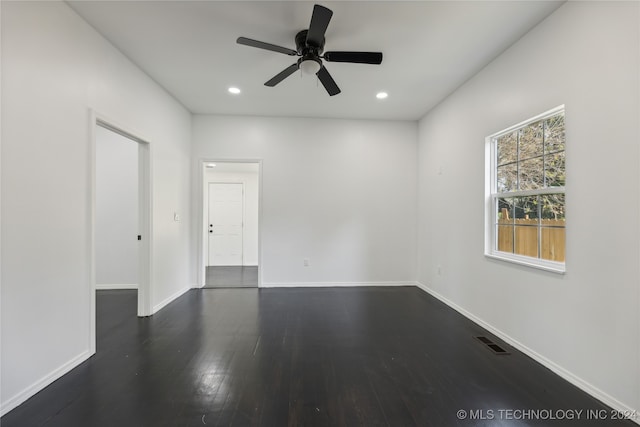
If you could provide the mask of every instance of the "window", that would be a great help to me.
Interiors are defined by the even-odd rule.
[[[488,160],[487,164],[488,214],[486,255],[502,259],[558,272],[565,272],[565,132],[564,105],[527,121],[487,137]]]

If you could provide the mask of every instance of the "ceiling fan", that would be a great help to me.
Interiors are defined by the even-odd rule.
[[[238,44],[264,49],[292,56],[300,56],[297,62],[288,67],[266,82],[266,86],[273,87],[298,70],[306,74],[316,74],[331,97],[342,92],[321,61],[332,62],[340,62],[370,64],[381,64],[383,55],[379,52],[365,52],[337,51],[323,52],[325,41],[325,33],[333,13],[329,8],[316,4],[313,10],[312,16],[308,30],[301,30],[295,37],[296,50],[291,49],[243,37],[237,39]]]

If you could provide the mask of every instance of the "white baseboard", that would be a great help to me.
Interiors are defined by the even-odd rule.
[[[244,264],[244,263],[240,265],[207,265],[204,267],[258,267],[258,264]]]
[[[20,405],[58,379],[88,359],[93,354],[88,350],[87,350],[72,359],[23,390],[0,405],[0,416],[3,416]]]
[[[178,291],[166,298],[162,301],[154,306],[153,307],[152,311],[152,315],[156,313],[170,303],[181,296],[188,291],[192,289],[190,285]]]
[[[416,286],[416,282],[412,282],[408,281],[404,282],[395,281],[393,282],[306,282],[272,283],[262,283],[261,288],[295,288],[328,287],[389,287],[412,286]]]
[[[483,320],[468,311],[427,286],[419,282],[415,282],[415,285],[455,310],[467,318],[498,337],[502,340],[538,362],[572,384],[614,409],[622,413],[639,414],[632,421],[640,425],[640,410],[634,409],[613,397],[545,357]]]
[[[98,290],[136,290],[138,289],[138,285],[136,284],[96,284],[95,289]]]

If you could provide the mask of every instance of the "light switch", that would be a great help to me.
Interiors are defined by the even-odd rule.
[[[174,212],[174,221],[178,222],[179,220],[180,222],[180,215],[176,212]]]

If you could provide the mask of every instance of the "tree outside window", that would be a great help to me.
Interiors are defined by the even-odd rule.
[[[493,228],[491,247],[491,253],[503,256],[527,257],[546,262],[562,264],[563,271],[565,258],[565,230],[566,226],[565,205],[565,122],[564,109],[561,107],[546,114],[498,133],[488,138],[491,148],[491,201],[493,212],[490,224]]]

